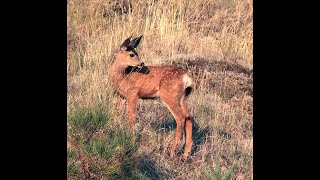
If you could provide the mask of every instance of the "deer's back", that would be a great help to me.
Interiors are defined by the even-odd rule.
[[[169,93],[172,90],[179,89],[183,88],[184,84],[182,79],[186,73],[185,70],[178,68],[170,66],[146,66],[144,70],[135,70],[125,75],[123,79],[118,82],[119,86],[118,90],[120,94],[126,97],[131,93],[137,93],[140,98],[155,98],[159,97],[161,91],[165,91]]]

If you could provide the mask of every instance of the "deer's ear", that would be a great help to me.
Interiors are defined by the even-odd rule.
[[[135,48],[138,46],[143,36],[142,34],[141,36],[135,39],[133,46]]]
[[[132,49],[136,48],[139,44],[141,40],[141,39],[143,36],[142,34],[141,36],[136,38],[132,40],[131,41],[129,44],[128,49]]]
[[[130,43],[130,41],[132,37],[131,35],[130,37],[125,40],[120,47],[120,50],[126,50]]]

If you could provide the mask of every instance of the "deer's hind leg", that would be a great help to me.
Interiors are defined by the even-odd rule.
[[[185,115],[185,130],[186,134],[185,143],[186,144],[184,153],[183,155],[185,158],[189,156],[190,155],[193,142],[192,141],[192,116],[190,112],[188,111],[187,106],[186,100],[184,97],[181,101],[180,105],[182,110]]]
[[[171,96],[160,95],[160,97],[162,101],[168,108],[171,113],[174,117],[176,121],[177,126],[176,131],[175,140],[170,152],[170,156],[172,157],[175,156],[176,152],[177,145],[181,144],[180,143],[181,136],[185,125],[185,116],[180,106],[179,99]]]

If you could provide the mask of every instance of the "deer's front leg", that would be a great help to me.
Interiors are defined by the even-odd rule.
[[[133,130],[134,126],[135,117],[136,113],[136,108],[138,97],[137,95],[130,95],[132,96],[128,96],[128,123],[131,130]]]

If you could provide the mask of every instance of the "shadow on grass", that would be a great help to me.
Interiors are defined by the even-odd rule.
[[[162,178],[166,175],[160,172],[161,173],[159,173],[154,166],[154,163],[150,161],[147,157],[148,156],[143,155],[138,161],[137,163],[137,167],[144,175],[145,176],[153,180],[159,180],[161,176]]]
[[[200,145],[202,145],[205,141],[206,137],[210,135],[211,133],[211,129],[209,128],[201,128],[195,120],[195,118],[193,118],[193,137],[194,147],[196,148]]]
[[[188,58],[184,60],[177,59],[177,60],[173,62],[173,65],[187,69],[191,69],[199,71],[203,71],[206,70],[210,72],[224,72],[229,71],[237,73],[242,73],[250,77],[253,73],[253,71],[241,65],[234,61],[230,60],[226,60],[220,61],[212,59],[198,58]]]
[[[155,121],[151,123],[151,127],[156,131],[161,133],[162,134],[169,133],[167,132],[174,131],[176,128],[176,124],[175,119],[169,119],[171,120],[162,121],[158,120],[160,121]]]

